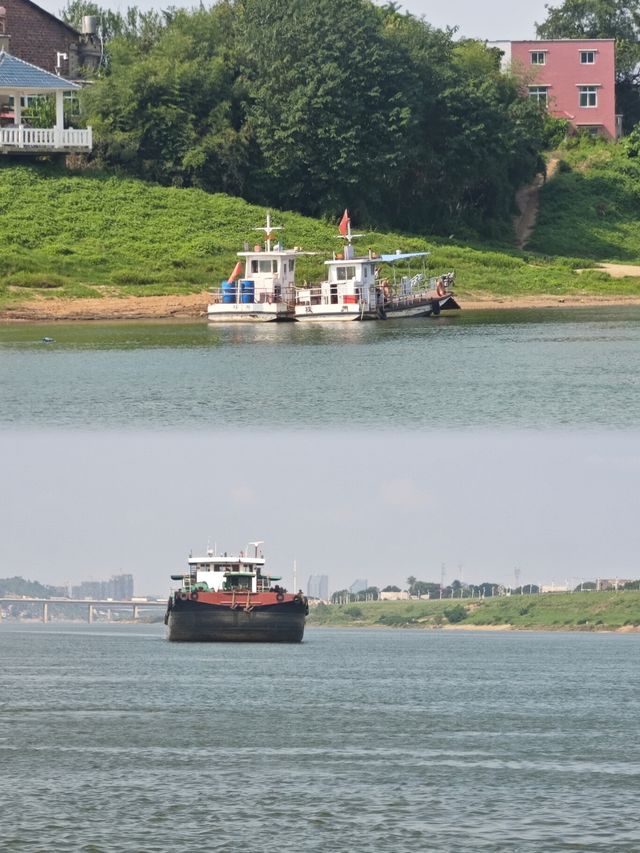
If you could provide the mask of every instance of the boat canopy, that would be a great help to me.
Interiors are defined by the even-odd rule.
[[[425,257],[430,255],[430,252],[416,252],[412,253],[404,253],[382,254],[375,259],[387,263],[392,263],[403,260],[406,260],[418,257]]]

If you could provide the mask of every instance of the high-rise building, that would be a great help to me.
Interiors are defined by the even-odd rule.
[[[82,582],[77,586],[73,586],[71,592],[71,597],[75,599],[91,598],[98,599],[130,600],[133,596],[133,576],[130,574],[121,574],[123,575],[112,576],[109,581],[86,581]]]
[[[363,592],[369,587],[367,579],[358,579],[350,586],[349,590],[351,593],[356,594]]]
[[[329,597],[329,579],[327,575],[314,575],[309,577],[307,588],[307,595],[309,598],[327,601]]]
[[[123,575],[112,576],[109,582],[110,593],[108,597],[111,597],[117,600],[127,600],[133,598],[133,576],[130,574],[121,574]]]

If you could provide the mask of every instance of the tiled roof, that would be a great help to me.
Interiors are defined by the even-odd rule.
[[[9,54],[4,51],[0,51],[0,90],[27,90],[33,93],[60,90],[67,91],[81,88],[77,84],[46,71]]]

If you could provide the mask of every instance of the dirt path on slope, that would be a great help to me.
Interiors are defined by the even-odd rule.
[[[523,249],[531,236],[535,225],[539,206],[539,191],[546,181],[553,177],[557,169],[559,161],[557,158],[551,158],[547,165],[546,174],[538,174],[532,183],[518,190],[516,197],[516,201],[519,213],[515,220],[516,237],[518,248]]]

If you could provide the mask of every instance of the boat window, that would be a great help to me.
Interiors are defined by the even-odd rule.
[[[348,266],[346,267],[337,267],[336,272],[338,281],[344,281],[355,278],[356,273],[355,270],[355,266]]]
[[[289,264],[289,268],[291,273],[293,273],[295,268],[295,259],[290,259]]]
[[[278,260],[258,260],[258,271],[261,273],[278,273]]]
[[[258,271],[258,261],[254,258],[251,262],[251,272],[253,273],[257,273]]]

